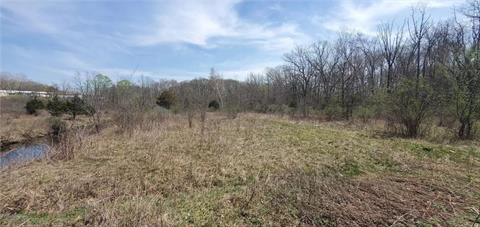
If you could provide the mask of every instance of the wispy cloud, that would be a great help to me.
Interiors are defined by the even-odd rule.
[[[72,2],[60,0],[54,1],[31,1],[29,0],[19,1],[5,0],[0,5],[2,31],[10,31],[1,35],[5,36],[15,35],[22,39],[32,39],[28,42],[34,43],[38,39],[42,40],[42,44],[37,46],[20,44],[9,44],[6,48],[10,55],[20,57],[19,61],[24,61],[28,68],[36,69],[35,73],[55,74],[65,76],[72,76],[74,71],[91,69],[96,67],[115,53],[128,53],[128,49],[125,45],[120,36],[111,34],[107,32],[98,31],[94,26],[99,22],[80,12],[78,2]],[[2,40],[2,45],[6,44]]]
[[[341,0],[336,10],[333,12],[324,16],[315,16],[313,19],[314,23],[319,24],[329,30],[338,32],[339,31],[347,30],[365,33],[370,35],[375,34],[377,26],[388,18],[394,17],[401,12],[411,9],[413,7],[440,8],[450,7],[461,4],[465,1],[461,0],[382,0],[366,2],[365,1]]]
[[[153,19],[153,23],[146,25],[145,34],[135,35],[133,39],[138,45],[153,45],[161,43],[176,42],[182,42],[199,45],[206,45],[209,38],[217,36],[228,36],[235,32],[233,28],[237,22],[237,17],[233,7],[239,1],[233,0],[226,0],[224,1],[207,2],[205,1],[163,1],[156,4],[156,14]]]
[[[422,4],[435,9],[450,7],[465,0],[381,0],[297,1],[201,0],[93,1],[51,0],[0,0],[1,45],[0,54],[9,58],[1,57],[0,68],[7,71],[23,73],[43,81],[60,81],[56,78],[72,78],[76,71],[103,72],[113,77],[131,75],[135,69],[134,77],[141,75],[149,76],[153,78],[169,78],[188,79],[208,74],[208,69],[213,66],[227,78],[243,79],[250,72],[262,72],[264,68],[280,64],[282,54],[299,45],[307,44],[321,37],[335,37],[334,33],[343,29],[352,29],[370,34],[374,34],[379,23],[393,17],[405,17],[412,5]]]
[[[27,6],[23,4],[19,4],[12,1],[6,1],[1,4],[0,8],[2,12],[2,19],[16,24],[24,28],[40,32],[47,33],[53,33],[58,31],[60,29],[58,27],[53,25],[54,21],[40,13],[44,5],[33,5]]]
[[[235,5],[239,3],[239,0],[200,1],[192,0],[187,0],[185,1],[163,1],[158,6],[154,22],[143,28],[143,34],[133,36],[132,41],[139,46],[148,46],[167,43],[187,43],[196,45],[207,48],[211,48],[218,47],[220,44],[225,45],[240,44],[247,45],[253,45],[260,48],[273,51],[286,48],[291,47],[298,42],[303,42],[309,39],[307,35],[298,30],[296,25],[289,23],[285,23],[278,25],[263,24],[248,22],[240,17],[235,9]]]

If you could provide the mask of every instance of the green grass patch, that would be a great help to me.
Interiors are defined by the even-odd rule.
[[[84,217],[86,213],[86,208],[76,208],[74,209],[60,213],[46,213],[28,212],[24,212],[16,214],[10,215],[0,215],[0,225],[4,221],[6,222],[2,224],[12,223],[16,223],[20,224],[22,223],[35,226],[60,226],[73,225],[77,224],[82,223]]]

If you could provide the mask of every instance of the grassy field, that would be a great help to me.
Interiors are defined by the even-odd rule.
[[[0,226],[35,225],[93,225],[116,226],[174,225],[203,226],[287,226],[296,225],[337,226],[368,226],[383,225],[406,226],[472,226],[480,208],[480,147],[477,142],[458,144],[435,144],[428,141],[385,137],[370,127],[357,127],[342,123],[323,123],[291,120],[268,115],[244,114],[233,120],[219,114],[211,114],[203,131],[198,123],[189,129],[187,120],[181,116],[168,116],[130,134],[119,134],[113,126],[102,130],[100,134],[86,135],[76,140],[74,159],[66,161],[44,160],[0,172]]]

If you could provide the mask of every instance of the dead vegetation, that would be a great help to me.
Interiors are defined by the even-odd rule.
[[[47,120],[48,116],[46,114],[42,114],[38,116],[23,115],[15,114],[3,114],[0,118],[0,139],[2,151],[14,144],[23,143],[27,143],[36,138],[44,136],[48,133],[48,125]]]
[[[409,177],[389,176],[379,176],[361,178],[352,180],[341,177],[334,177],[299,171],[293,171],[272,178],[267,186],[266,194],[270,196],[267,205],[273,209],[273,220],[279,220],[282,225],[294,225],[299,224],[313,226],[366,226],[399,225],[411,225],[423,223],[429,223],[443,225],[449,225],[449,221],[468,210],[469,205],[473,207],[475,202],[461,194],[455,193],[447,186],[429,180]],[[292,222],[289,216],[293,216],[296,222]]]
[[[158,124],[141,124],[129,133],[120,133],[117,126],[107,127],[98,134],[84,134],[74,148],[74,155],[62,160],[47,160],[0,172],[0,225],[100,225],[104,226],[181,225],[201,225],[240,226],[263,225],[287,226],[291,225],[330,226],[414,225],[425,224],[448,226],[471,225],[480,204],[480,149],[476,144],[446,145],[434,144],[420,140],[375,138],[367,128],[346,129],[332,123],[293,122],[287,119],[267,115],[243,114],[233,120],[221,114],[208,114],[204,124],[195,124],[190,129],[187,117],[179,115],[164,115]],[[157,115],[145,116],[145,122],[152,122]]]

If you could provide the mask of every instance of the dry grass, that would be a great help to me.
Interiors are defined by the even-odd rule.
[[[97,135],[86,136],[76,148],[73,159],[62,161],[45,160],[0,173],[0,225],[101,225],[105,226],[180,225],[238,225],[242,226],[261,225],[319,225],[360,226],[401,224],[410,225],[429,223],[447,225],[473,224],[468,220],[476,217],[472,208],[480,207],[480,150],[476,144],[441,145],[419,140],[375,138],[367,129],[352,129],[330,124],[293,121],[267,115],[243,114],[234,120],[218,115],[209,115],[204,133],[198,124],[189,129],[187,119],[180,116],[171,116],[145,128],[137,128],[131,133],[120,135],[115,127],[107,128]]]
[[[361,177],[354,179],[346,179],[342,177],[325,176],[325,173],[306,173],[301,170],[286,173],[272,177],[266,185],[266,195],[264,199],[267,207],[274,210],[264,214],[271,220],[277,220],[282,225],[291,225],[332,226],[372,226],[400,224],[409,225],[418,224],[423,222],[435,224],[446,225],[452,220],[467,211],[469,206],[475,206],[475,201],[467,199],[463,194],[451,191],[449,187],[438,182],[416,177],[384,176],[375,176]]]
[[[0,139],[2,147],[11,144],[27,142],[32,139],[46,135],[48,132],[48,114],[40,114],[39,116],[27,115],[3,114],[0,118]]]
[[[38,140],[43,141],[50,131],[49,119],[52,117],[43,110],[39,115],[35,116],[34,115],[20,114],[16,115],[12,114],[3,114],[0,118],[0,143],[2,151],[10,149],[12,145],[21,144],[19,145],[37,141]],[[69,115],[65,115],[61,118],[66,122],[68,128],[81,128],[86,127],[91,124],[89,118],[85,116],[80,116],[75,120],[71,120]]]
[[[25,106],[28,101],[30,97],[19,95],[11,95],[13,96],[8,96],[0,97],[0,114],[6,114],[10,113],[15,114],[21,114],[25,113]]]
[[[39,115],[40,116],[26,115],[24,107],[29,98],[24,96],[9,96],[5,97],[0,97],[0,144],[3,148],[11,144],[23,142],[27,142],[32,139],[46,134],[48,129],[48,125],[46,120],[49,114],[42,110]]]
[[[52,118],[46,110],[40,110],[37,115],[30,115],[25,113],[25,109],[23,112],[16,112],[8,108],[0,110],[0,151],[10,150],[12,148],[18,145],[27,144],[33,142],[39,142],[46,143],[47,137],[51,130],[49,121]],[[71,129],[74,128],[85,128],[92,124],[89,117],[82,115],[73,120],[70,115],[64,115],[60,118],[66,122],[67,128]],[[0,100],[7,98],[12,98],[10,97],[1,97]],[[109,121],[107,117],[104,121]]]

